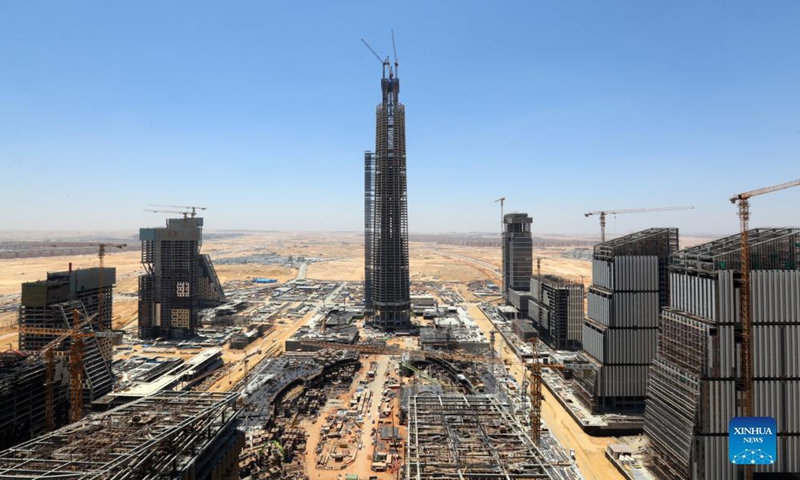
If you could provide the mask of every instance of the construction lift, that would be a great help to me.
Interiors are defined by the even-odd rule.
[[[614,215],[623,214],[640,213],[661,212],[666,211],[689,210],[694,209],[694,206],[677,206],[673,207],[648,208],[640,209],[607,210],[604,210],[585,213],[585,218],[594,215],[599,215],[600,219],[601,233],[601,243],[606,241],[605,240],[606,215]]]
[[[751,312],[750,254],[749,237],[749,201],[753,197],[782,190],[800,185],[800,178],[794,181],[737,194],[730,198],[731,203],[738,204],[738,215],[740,219],[740,240],[741,244],[740,253],[740,303],[741,337],[742,391],[742,416],[749,417],[754,416],[753,389],[752,325]],[[745,479],[751,480],[753,475],[752,466],[746,466],[745,473]]]

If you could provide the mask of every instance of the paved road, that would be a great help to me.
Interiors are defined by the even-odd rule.
[[[308,264],[304,262],[300,264],[295,280],[304,280],[306,279],[306,275]]]

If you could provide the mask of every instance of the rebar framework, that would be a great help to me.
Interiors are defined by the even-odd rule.
[[[111,479],[208,478],[221,467],[230,452],[236,452],[231,458],[236,459],[243,442],[236,428],[236,394],[197,392],[165,392],[136,401],[102,414],[91,417],[10,449],[0,452],[0,477],[7,478]]]
[[[408,435],[406,458],[406,480],[447,479],[532,479],[553,478],[550,466],[542,460],[542,454],[525,433],[523,428],[513,416],[492,395],[417,395],[410,398]]]

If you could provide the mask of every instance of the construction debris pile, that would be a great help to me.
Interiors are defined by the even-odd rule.
[[[241,456],[242,475],[249,475],[255,478],[277,478],[294,479],[303,478],[304,464],[297,452],[302,452],[306,443],[306,432],[296,426],[301,417],[316,420],[316,416],[329,397],[333,397],[349,389],[356,372],[360,366],[357,353],[350,351],[322,351],[313,353],[289,354],[267,361],[261,366],[242,394],[243,411],[240,417],[247,435],[247,446]]]

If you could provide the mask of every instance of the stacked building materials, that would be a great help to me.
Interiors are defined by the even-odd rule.
[[[739,302],[741,237],[735,235],[677,252],[672,259],[670,269],[670,305],[661,310],[658,352],[650,371],[645,419],[645,431],[651,440],[654,468],[666,478],[719,479],[737,479],[740,472],[728,460],[728,424],[731,418],[741,414],[740,306]],[[797,401],[800,396],[800,228],[752,229],[749,234],[751,262],[752,330],[755,416],[768,416],[777,419],[778,447],[776,464],[755,467],[756,474],[800,474],[800,412]]]
[[[550,275],[545,275],[540,278],[534,276],[530,280],[531,299],[527,310],[528,316],[539,333],[539,337],[553,348],[563,350],[576,350],[581,348],[584,313],[583,303],[584,289],[582,284],[571,282],[561,277]]]
[[[593,283],[589,289],[587,318],[584,322],[582,336],[583,348],[596,368],[583,370],[576,376],[576,394],[594,413],[611,412],[642,413],[645,407],[646,385],[649,365],[655,355],[660,307],[667,304],[669,289],[667,274],[668,259],[678,248],[678,230],[673,228],[653,228],[595,245],[593,260]]]

